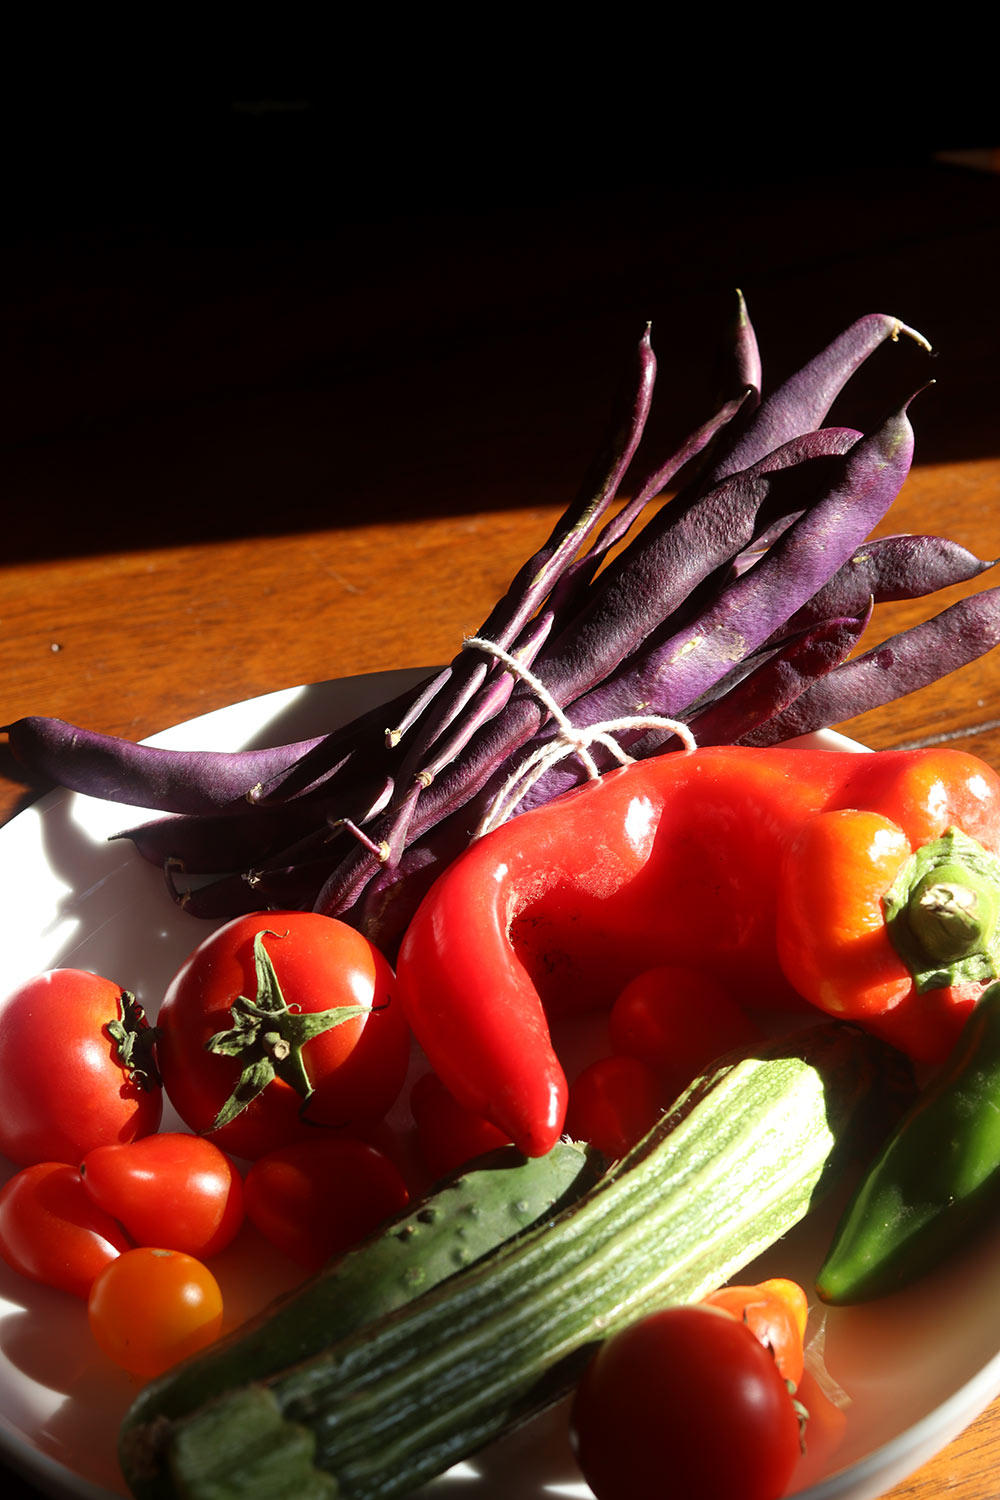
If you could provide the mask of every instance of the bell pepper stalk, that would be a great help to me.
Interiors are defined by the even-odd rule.
[[[559,1137],[566,1117],[567,1081],[548,1032],[551,1019],[610,1006],[625,984],[644,970],[669,963],[710,969],[751,1010],[810,1005],[860,1023],[920,1061],[944,1060],[986,982],[999,972],[995,914],[1000,886],[1000,778],[976,757],[948,748],[863,754],[806,749],[719,746],[669,754],[623,767],[495,828],[460,854],[426,894],[402,942],[397,969],[402,1004],[430,1064],[462,1105],[491,1120],[528,1155],[544,1154]],[[978,925],[940,914],[948,904],[958,910],[978,904],[985,915]],[[952,954],[940,932],[959,926],[964,935]],[[905,923],[905,942],[892,936]]]

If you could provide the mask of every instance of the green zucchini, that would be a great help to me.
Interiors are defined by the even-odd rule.
[[[561,1397],[577,1378],[594,1344],[616,1328],[660,1306],[697,1299],[729,1278],[805,1216],[840,1149],[869,1118],[896,1054],[852,1028],[830,1023],[723,1061],[696,1083],[638,1146],[554,1220],[518,1237],[427,1293],[334,1343],[322,1353],[206,1403],[200,1410],[160,1426],[155,1472],[134,1445],[135,1422],[126,1425],[121,1451],[123,1469],[137,1497],[183,1496],[188,1500],[261,1500],[272,1495],[313,1492],[351,1500],[383,1500],[403,1495]],[[279,1441],[297,1456],[292,1489],[273,1488],[274,1470],[265,1455]]]
[[[281,1298],[254,1319],[176,1369],[148,1384],[130,1409],[126,1425],[132,1446],[140,1449],[154,1425],[194,1409],[225,1390],[259,1380],[313,1356],[332,1343],[420,1295],[526,1229],[554,1216],[596,1181],[599,1159],[585,1146],[561,1141],[545,1158],[527,1159],[512,1146],[499,1148],[443,1182],[413,1208],[403,1212],[358,1247],[338,1257],[314,1277]]]

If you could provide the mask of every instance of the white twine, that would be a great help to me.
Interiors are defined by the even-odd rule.
[[[614,736],[630,731],[668,730],[682,741],[686,754],[698,748],[690,730],[683,722],[657,715],[635,715],[604,721],[580,728],[575,727],[531,669],[496,643],[480,637],[469,637],[462,642],[465,648],[478,650],[500,662],[510,673],[527,685],[557,725],[557,735],[537,748],[510,776],[496,795],[477,827],[474,836],[479,837],[508,820],[531,787],[553,766],[570,755],[577,756],[590,780],[598,780],[601,773],[591,753],[591,745],[603,745],[623,767],[635,762],[618,743]]]

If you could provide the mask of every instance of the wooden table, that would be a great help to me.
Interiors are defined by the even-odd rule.
[[[864,420],[934,372],[938,383],[916,402],[917,464],[884,530],[945,532],[986,558],[1000,553],[1000,455],[995,424],[997,328],[991,278],[1000,250],[1000,178],[908,161],[892,180],[856,164],[788,195],[741,182],[735,211],[686,183],[688,214],[628,182],[609,212],[580,195],[458,211],[441,206],[403,220],[369,214],[347,246],[328,226],[270,227],[247,236],[207,218],[196,235],[151,220],[25,237],[8,252],[19,291],[7,308],[15,354],[3,380],[8,548],[0,570],[0,718],[43,712],[134,739],[232,701],[297,683],[451,658],[576,488],[633,342],[650,314],[662,369],[657,431],[676,432],[706,411],[712,339],[728,314],[733,281],[745,288],[770,371],[784,373],[860,313],[887,309],[923,329],[942,353],[931,367],[912,350],[884,348],[858,382],[857,409]],[[1000,655],[996,652],[939,685],[842,727],[875,748],[950,740],[1000,765]],[[1000,1403],[893,1496],[992,1500],[1000,1451]],[[0,749],[0,816],[11,817],[35,795]],[[926,604],[884,607],[881,634],[919,618]]]

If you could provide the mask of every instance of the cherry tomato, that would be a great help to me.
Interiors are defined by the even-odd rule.
[[[344,1135],[332,1135],[283,1147],[256,1160],[250,1168],[245,1183],[246,1215],[269,1241],[309,1271],[316,1271],[331,1257],[351,1248],[405,1206],[409,1197],[404,1179],[391,1161],[368,1142]]]
[[[59,1161],[75,1166],[93,1146],[128,1140],[158,1129],[163,1097],[143,1046],[153,1036],[133,998],[110,981],[91,973],[67,968],[44,972],[17,988],[0,1009],[0,1153],[18,1165]]]
[[[649,1316],[611,1336],[592,1359],[575,1394],[571,1412],[571,1434],[578,1462],[598,1500],[628,1500],[670,1492],[689,1500],[776,1500],[786,1489],[800,1452],[799,1422],[793,1401],[770,1354],[740,1321],[710,1306],[675,1306]]]
[[[233,1163],[212,1142],[183,1132],[163,1132],[126,1145],[102,1146],[87,1154],[79,1169],[87,1193],[96,1204],[121,1222],[136,1244],[177,1250],[206,1259],[229,1245],[243,1222],[243,1182]]]
[[[394,976],[386,960],[360,933],[341,922],[312,912],[269,912],[237,918],[209,936],[186,961],[168,989],[158,1016],[158,1057],[167,1095],[186,1124],[234,1155],[252,1159],[280,1146],[313,1136],[315,1125],[348,1126],[383,1117],[401,1089],[409,1061],[409,1030],[401,1007],[394,997]]]
[[[157,1375],[216,1340],[221,1329],[223,1316],[222,1294],[213,1274],[198,1260],[181,1252],[153,1247],[139,1247],[122,1254],[95,1278],[88,1301],[89,1322],[95,1339],[107,1356],[131,1373],[146,1379]]]
[[[418,1149],[425,1166],[434,1178],[444,1177],[476,1157],[510,1143],[510,1138],[489,1121],[467,1109],[458,1102],[435,1073],[427,1072],[416,1081],[410,1094],[410,1105],[416,1127]]]
[[[802,1377],[804,1360],[803,1340],[805,1320],[800,1311],[807,1311],[805,1293],[795,1283],[774,1281],[753,1285],[729,1285],[704,1298],[705,1303],[727,1312],[743,1322],[773,1356],[783,1377],[797,1388]]]
[[[573,1139],[588,1142],[610,1159],[620,1159],[654,1125],[661,1114],[664,1100],[662,1085],[656,1073],[639,1059],[625,1056],[612,1056],[599,1059],[583,1070],[570,1087],[564,1131]]]
[[[662,1074],[672,1100],[709,1064],[726,1051],[757,1041],[760,1033],[721,982],[704,970],[669,964],[645,971],[625,986],[614,1003],[609,1018],[609,1034],[614,1052],[639,1058]]]
[[[76,1169],[66,1163],[35,1163],[12,1176],[0,1191],[0,1254],[14,1270],[27,1277],[86,1299],[95,1276],[110,1262],[132,1246],[121,1225],[92,1202],[85,1191]]]

